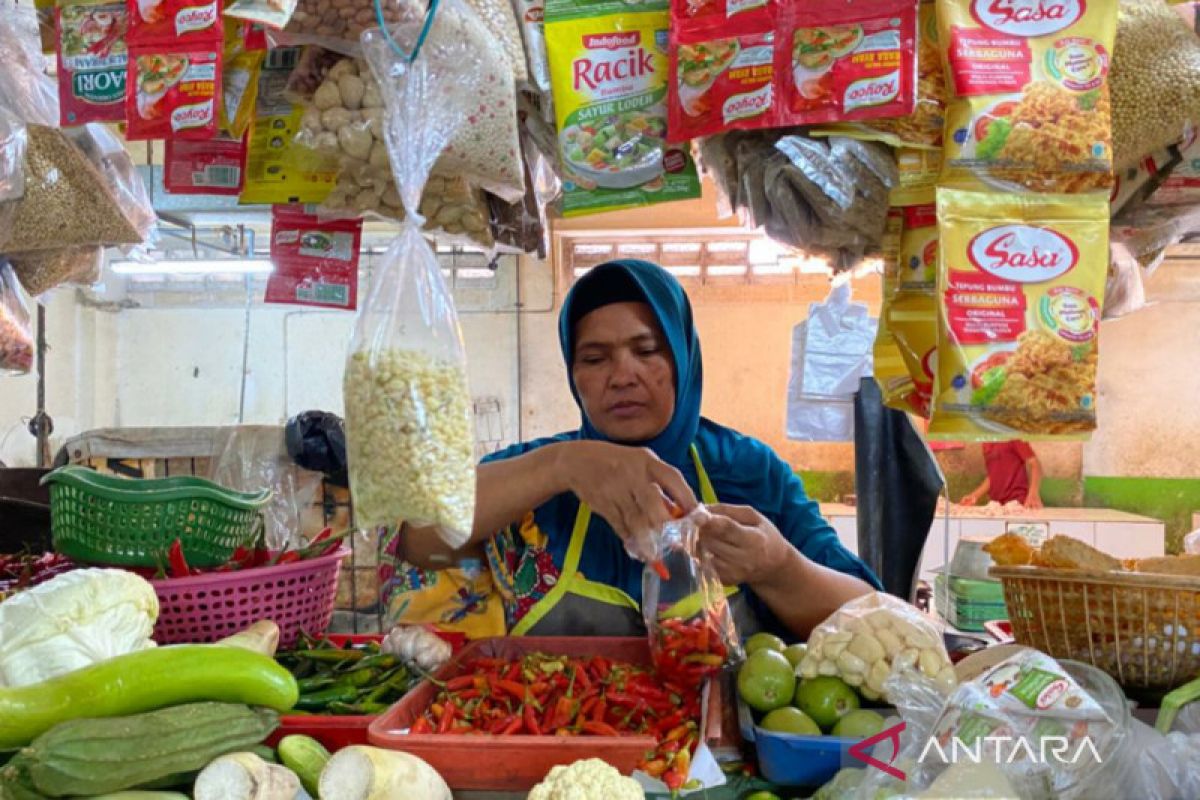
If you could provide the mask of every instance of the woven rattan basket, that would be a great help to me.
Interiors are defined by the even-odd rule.
[[[1091,664],[1112,676],[1125,690],[1169,690],[1200,676],[1200,578],[1132,573],[1107,573],[1027,567],[993,567],[989,573],[1001,581],[1014,636],[1017,642],[1041,650],[1056,658],[1071,659]]]

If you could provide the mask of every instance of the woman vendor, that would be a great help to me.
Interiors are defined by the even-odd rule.
[[[704,503],[708,510],[698,536],[728,590],[741,634],[763,629],[793,639],[802,637],[845,602],[879,585],[867,567],[843,547],[788,465],[764,444],[701,417],[702,367],[700,347],[686,293],[673,276],[657,265],[634,259],[601,264],[582,277],[569,292],[560,315],[559,333],[572,391],[584,418],[580,430],[513,446],[489,457],[477,468],[478,491],[472,545],[481,545],[503,600],[508,630],[512,635],[643,635],[640,606],[643,564],[628,555],[625,542],[658,530],[672,517],[667,500],[687,512]],[[403,560],[422,568],[438,570],[462,559],[429,530],[407,529],[399,537]]]

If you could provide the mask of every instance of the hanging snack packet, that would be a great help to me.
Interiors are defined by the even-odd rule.
[[[194,45],[180,45],[166,48],[155,45],[131,47],[128,68],[128,90],[126,100],[127,140],[137,140],[174,138],[200,140],[213,138],[218,132],[220,118],[221,56],[218,43],[201,43]]]
[[[901,209],[889,209],[887,227],[881,250],[883,264],[881,298],[881,304],[873,353],[873,375],[880,389],[885,405],[909,412],[914,411],[911,398],[914,390],[913,383],[889,324],[890,308],[896,297],[899,278],[900,241],[902,233],[903,214]]]
[[[17,280],[10,265],[5,261],[0,261],[0,374],[26,374],[32,368],[34,357],[33,332],[25,294]]]
[[[942,252],[938,278],[939,318],[938,366],[931,433],[954,439],[1079,438],[1094,429],[1099,325],[1108,264],[1108,198],[1103,195],[999,195],[944,189],[938,191],[938,217]]]
[[[184,44],[220,42],[222,34],[221,16],[223,0],[127,0],[128,18],[128,43],[130,47],[148,44],[162,45],[167,43]]]
[[[239,195],[244,185],[248,138],[234,139],[219,137],[210,140],[198,142],[172,139],[166,139],[163,172],[164,191],[171,194],[204,195]]]
[[[705,679],[719,671],[728,663],[741,659],[742,653],[726,591],[708,556],[699,548],[699,522],[708,512],[702,508],[689,515],[665,524],[656,544],[656,557],[643,571],[642,611],[649,635],[654,666],[661,679],[688,689],[699,686]]]
[[[253,117],[257,98],[258,80],[266,53],[265,49],[253,49],[249,45],[250,27],[249,23],[227,18],[224,27],[225,32],[222,77],[222,94],[220,129],[232,138],[241,139],[246,133]]]
[[[301,206],[275,206],[272,211],[271,259],[275,269],[268,281],[264,302],[355,310],[356,305],[361,236],[363,222],[362,218],[321,220],[318,216],[306,213]]]
[[[94,121],[114,122],[125,120],[124,104],[128,55],[126,48],[127,10],[124,2],[100,4],[73,3],[61,5],[55,9],[58,86],[61,126],[72,126]]]
[[[344,380],[350,482],[358,525],[368,529],[396,526],[404,521],[414,528],[433,526],[442,540],[458,548],[469,539],[473,526],[475,491],[474,427],[463,340],[453,299],[436,255],[422,234],[418,209],[424,184],[440,155],[476,110],[460,87],[478,80],[488,60],[469,38],[454,34],[478,22],[461,0],[444,0],[429,23],[428,35],[417,51],[424,20],[424,9],[408,8],[403,22],[387,33],[376,28],[363,34],[363,48],[386,103],[386,141],[395,178],[406,212],[399,235],[383,257],[357,321]]]
[[[298,0],[234,0],[225,11],[226,18],[235,18],[266,26],[276,30],[282,29],[288,25],[296,9]]]
[[[775,72],[779,79],[784,124],[812,124],[908,116],[914,112],[916,76],[916,30],[917,4],[911,0],[856,0],[852,3],[828,2],[794,6],[783,13],[776,50]]]
[[[907,148],[896,150],[896,159],[899,175],[898,184],[889,197],[889,204],[895,207],[930,204],[934,202],[937,183],[942,167],[942,151]]]
[[[699,176],[688,149],[667,146],[667,41],[669,22],[666,0],[652,0],[632,7],[618,0],[549,0],[546,9],[546,28],[564,182],[563,213],[566,217],[701,196]]]
[[[296,48],[279,48],[269,52],[260,72],[256,106],[248,150],[246,182],[239,202],[250,204],[320,203],[331,193],[337,178],[337,165],[331,166],[295,140],[300,129],[304,108],[288,99],[285,91],[291,71],[296,65],[300,51]]]
[[[1113,156],[1108,76],[1116,29],[1116,0],[1056,0],[1049,7],[1044,0],[1015,0],[1001,4],[990,0],[937,0],[939,31],[951,93],[947,114],[943,183],[964,188],[994,187],[1004,190],[1073,193],[1107,190],[1111,183]]]
[[[513,7],[517,14],[524,41],[524,47],[528,63],[528,84],[540,92],[547,94],[552,90],[544,28],[545,0],[513,0]]]

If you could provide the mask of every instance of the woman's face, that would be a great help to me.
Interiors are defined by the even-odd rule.
[[[607,305],[585,315],[576,325],[574,359],[572,378],[589,420],[600,432],[613,441],[634,443],[648,441],[662,432],[671,421],[675,406],[674,364],[668,345],[650,306],[643,303],[628,302]]]

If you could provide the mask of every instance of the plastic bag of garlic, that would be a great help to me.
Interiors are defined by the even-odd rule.
[[[363,48],[386,104],[385,138],[396,184],[406,213],[399,237],[392,243],[374,277],[358,318],[344,377],[350,484],[358,525],[369,530],[405,522],[416,527],[435,527],[441,539],[456,547],[468,541],[473,523],[475,484],[473,422],[464,348],[456,310],[433,250],[421,234],[420,196],[436,160],[468,116],[451,87],[476,80],[482,67],[480,56],[463,39],[438,33],[441,26],[453,27],[473,13],[459,0],[445,0],[434,15],[428,36],[413,60],[409,57],[419,38],[423,20],[415,12],[388,32],[373,28],[363,34]]]

